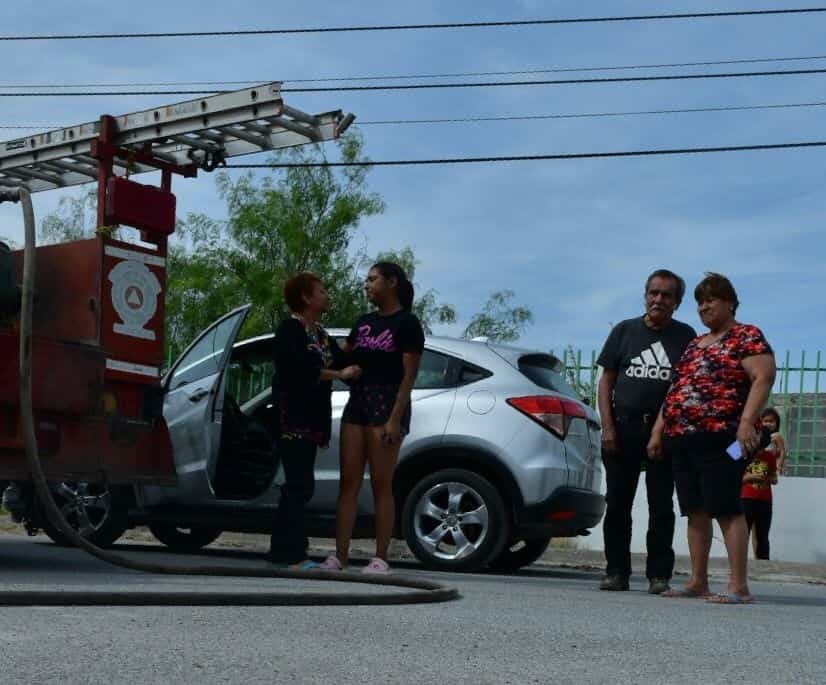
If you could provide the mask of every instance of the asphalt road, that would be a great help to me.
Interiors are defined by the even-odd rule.
[[[647,596],[640,578],[629,593],[605,593],[596,591],[597,573],[572,569],[536,567],[514,576],[427,573],[410,563],[399,570],[459,586],[463,599],[448,604],[371,608],[3,608],[0,614],[0,659],[4,681],[19,683],[199,683],[512,683],[522,685],[530,683],[826,683],[826,585],[754,582],[752,586],[759,602],[751,606],[714,606],[698,600],[678,600]],[[262,580],[158,578],[110,567],[74,550],[61,549],[39,539],[0,536],[0,589],[35,588],[131,590],[141,589],[244,590],[284,589],[338,591],[328,584]],[[239,550],[218,550],[199,557],[173,557],[152,546],[120,545],[131,554],[182,563],[264,564],[259,555]]]

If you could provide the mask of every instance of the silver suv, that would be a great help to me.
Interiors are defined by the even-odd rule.
[[[585,534],[602,519],[604,499],[600,494],[599,426],[597,414],[564,382],[559,361],[550,354],[474,341],[428,336],[412,398],[413,418],[411,432],[404,442],[394,480],[398,513],[396,534],[427,567],[445,570],[472,570],[487,566],[510,571],[534,562],[546,549],[551,538]],[[222,531],[268,532],[283,478],[271,447],[273,334],[234,342],[249,309],[246,305],[224,316],[198,337],[164,377],[164,412],[174,449],[177,483],[174,487],[138,485],[131,491],[113,491],[98,512],[82,512],[89,536],[100,543],[111,543],[129,526],[145,523],[162,543],[181,551],[194,551],[214,540]],[[333,437],[329,448],[318,451],[315,494],[307,509],[310,536],[333,537],[338,486],[338,427],[347,396],[346,386],[338,385],[333,392]],[[362,489],[356,537],[372,536],[372,501],[369,483]],[[343,337],[347,331],[331,330],[332,336]]]

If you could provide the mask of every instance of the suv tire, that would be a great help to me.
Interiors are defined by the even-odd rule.
[[[412,488],[405,501],[402,519],[402,532],[409,548],[422,564],[433,570],[467,571],[480,569],[501,553],[509,537],[510,522],[505,504],[498,490],[484,477],[466,469],[446,469],[425,476]]]
[[[517,549],[512,549],[521,541],[516,541],[512,546],[504,548],[500,554],[490,564],[490,569],[501,572],[514,572],[533,563],[541,557],[547,549],[551,541],[551,536],[542,538],[528,539],[523,541],[523,545]]]
[[[152,523],[148,526],[151,533],[162,543],[174,552],[189,553],[196,552],[217,539],[223,531],[217,528],[204,526],[192,526],[188,527],[165,523]]]

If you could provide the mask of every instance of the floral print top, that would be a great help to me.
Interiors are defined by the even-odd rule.
[[[704,348],[698,346],[703,336],[699,336],[690,342],[674,370],[673,380],[663,405],[663,416],[665,424],[665,435],[671,437],[703,432],[709,433],[736,432],[751,385],[748,375],[740,362],[746,357],[773,353],[772,348],[759,328],[745,324],[736,324],[721,337]]]

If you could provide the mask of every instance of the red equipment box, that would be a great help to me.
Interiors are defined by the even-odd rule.
[[[154,186],[140,184],[121,177],[110,177],[107,182],[106,192],[105,215],[107,224],[121,224],[160,234],[171,235],[175,229],[176,195]]]

